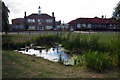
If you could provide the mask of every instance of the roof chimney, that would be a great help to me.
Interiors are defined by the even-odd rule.
[[[24,18],[26,18],[26,10],[24,13]]]
[[[104,15],[102,15],[102,18],[104,18]]]
[[[54,17],[54,12],[52,12],[52,17]]]
[[[106,19],[106,14],[105,17]]]

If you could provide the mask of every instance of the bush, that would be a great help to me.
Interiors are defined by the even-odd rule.
[[[107,53],[105,53],[107,54],[96,51],[91,51],[93,52],[90,51],[89,53],[85,54],[85,58],[86,66],[87,67],[98,72],[102,72],[111,67],[112,65],[111,60]]]

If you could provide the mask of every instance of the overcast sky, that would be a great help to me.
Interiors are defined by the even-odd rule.
[[[28,15],[29,15],[33,13],[38,13],[38,7],[40,4],[41,10],[42,13],[46,13],[50,15],[52,15],[52,12],[54,12],[55,16],[57,21],[60,20],[63,22],[64,21],[66,23],[77,18],[82,17],[87,17],[92,18],[96,16],[101,17],[102,15],[106,15],[107,18],[110,18],[111,17],[114,10],[114,9],[119,1],[120,0],[3,0],[9,9],[10,11],[9,17],[10,21],[11,24],[11,19],[18,18],[22,18],[24,17],[24,13],[26,10],[27,14]]]

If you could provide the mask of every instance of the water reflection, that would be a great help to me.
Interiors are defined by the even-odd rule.
[[[65,65],[67,63],[68,64],[69,63],[70,64],[71,55],[70,54],[66,54],[69,52],[65,52],[65,49],[59,46],[58,48],[58,46],[53,48],[53,47],[48,49],[38,46],[33,47],[35,48],[31,47],[33,48],[28,48],[22,49],[17,52],[19,52],[23,54],[34,55],[38,57],[43,57],[41,58],[47,59],[51,61],[56,62],[60,60],[61,59]]]

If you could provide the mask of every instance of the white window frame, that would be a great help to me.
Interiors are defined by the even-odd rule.
[[[30,23],[34,23],[35,21],[35,19],[28,19],[27,21]]]
[[[57,25],[57,29],[61,28],[61,26],[59,25]]]
[[[48,29],[53,29],[53,26],[46,26],[46,29],[50,30]]]
[[[82,27],[86,27],[86,24],[82,24]]]
[[[38,19],[38,22],[42,22],[42,19]]]
[[[91,28],[91,24],[88,24],[88,28]]]
[[[46,23],[52,23],[54,21],[51,19],[46,19]]]
[[[81,28],[81,24],[79,23],[77,23],[77,28]]]
[[[29,26],[29,29],[35,29],[35,26]]]

